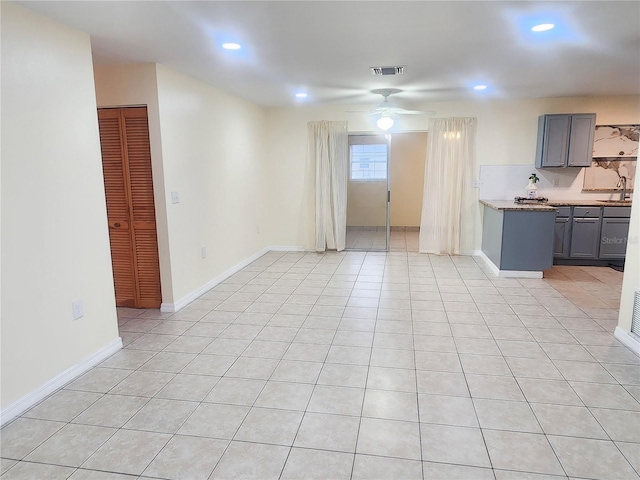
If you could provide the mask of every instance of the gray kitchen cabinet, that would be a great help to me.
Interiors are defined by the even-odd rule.
[[[605,207],[603,210],[603,216],[600,240],[599,259],[620,259],[624,258],[626,254],[627,240],[629,229],[630,211],[630,207]]]
[[[572,226],[570,250],[570,258],[594,259],[598,258],[598,249],[600,241],[600,229],[601,221],[600,217],[577,216],[574,208],[574,217],[572,222]]]
[[[554,231],[554,239],[553,252],[554,258],[568,258],[570,249],[571,223],[571,218],[572,208],[567,206],[563,207],[558,207],[556,217]]]
[[[569,257],[571,228],[570,217],[556,217],[554,231],[554,240],[553,255],[557,258],[565,258]]]
[[[556,213],[553,209],[547,208],[543,210],[507,210],[485,205],[483,212],[482,251],[499,271],[524,272],[541,272],[551,267],[553,263],[553,230]]]
[[[559,167],[586,167],[591,165],[593,146],[593,139],[595,128],[595,114],[551,114],[539,116],[536,156],[536,168]]]
[[[575,114],[571,116],[571,121],[569,141],[569,150],[567,160],[567,167],[589,167],[592,162],[596,115],[594,114]]]

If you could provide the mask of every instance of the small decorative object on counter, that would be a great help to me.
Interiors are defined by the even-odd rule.
[[[529,178],[529,182],[526,188],[527,196],[527,198],[531,199],[535,199],[537,196],[537,188],[536,184],[539,180],[539,179],[536,174],[537,173],[532,173],[530,177]]]
[[[517,196],[515,197],[514,198],[514,203],[519,204],[545,204],[548,202],[548,198],[542,197],[537,197],[532,199],[530,198]]]

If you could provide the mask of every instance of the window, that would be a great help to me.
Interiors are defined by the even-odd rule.
[[[355,144],[350,146],[350,179],[356,181],[364,181],[387,180],[387,144]]]

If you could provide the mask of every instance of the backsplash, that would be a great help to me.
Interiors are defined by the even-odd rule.
[[[637,162],[636,158],[612,157],[614,158],[593,158],[591,167],[585,169],[584,182],[583,189],[589,191],[613,191],[623,175],[626,179],[627,189],[630,190],[634,188],[634,181],[636,174],[636,170]]]
[[[620,191],[602,192],[587,192],[583,191],[585,168],[543,169],[536,169],[533,163],[529,165],[481,165],[479,177],[476,185],[479,189],[479,199],[488,200],[511,200],[516,196],[526,196],[526,188],[529,176],[535,172],[539,178],[538,187],[538,196],[545,197],[551,200],[606,200],[619,198]]]

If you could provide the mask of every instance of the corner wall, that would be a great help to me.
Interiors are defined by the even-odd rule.
[[[1,2],[2,81],[1,102],[2,167],[1,208],[2,231],[1,314],[1,368],[2,388],[0,404],[3,412],[61,375],[101,351],[121,347],[117,326],[95,98],[90,40],[88,35],[68,28],[13,4]],[[72,317],[72,301],[83,300],[84,316],[75,322]]]
[[[162,285],[163,309],[171,310],[182,307],[195,298],[201,289],[271,244],[266,219],[269,208],[269,188],[265,162],[265,112],[261,107],[161,65],[153,64],[130,64],[126,65],[95,67],[97,97],[100,106],[148,105],[148,109]],[[171,192],[178,192],[179,203],[172,203]],[[206,248],[206,258],[202,258],[202,247]]]

